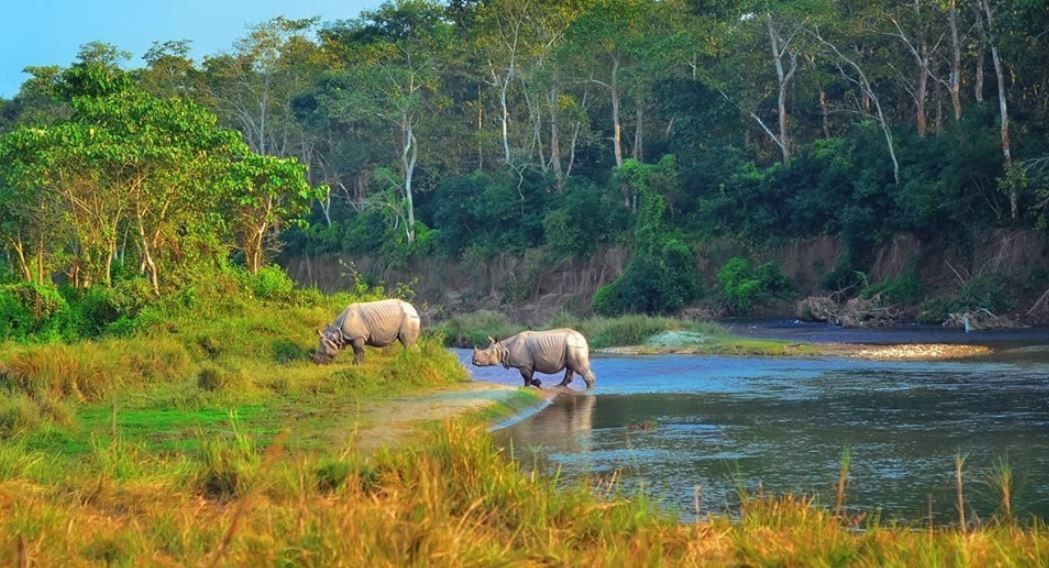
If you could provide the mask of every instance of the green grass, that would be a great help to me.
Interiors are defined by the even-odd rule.
[[[565,327],[575,329],[587,337],[591,350],[613,349],[634,354],[684,353],[696,354],[777,356],[815,353],[815,349],[807,345],[774,340],[745,338],[732,335],[719,325],[713,322],[637,314],[612,317],[600,317],[580,318],[562,313],[543,325],[535,326],[530,329],[553,329]],[[448,345],[460,347],[487,346],[487,337],[505,338],[528,327],[522,324],[515,324],[502,314],[488,311],[480,311],[451,317],[438,326]],[[668,332],[682,332],[677,340],[668,342],[655,341]]]
[[[503,339],[524,330],[525,326],[510,321],[504,313],[487,310],[480,310],[474,312],[455,315],[438,324],[437,330],[444,338],[447,345],[458,347],[484,347],[488,345],[488,337]]]
[[[334,305],[282,305],[239,299],[246,304],[201,317],[180,316],[134,337],[67,346],[0,346],[0,559],[28,565],[274,565],[578,565],[582,566],[897,565],[1049,565],[1049,534],[1040,523],[1021,525],[1010,513],[964,531],[944,526],[927,530],[869,523],[859,532],[856,519],[842,518],[801,496],[746,495],[737,517],[717,515],[684,525],[644,495],[623,495],[615,484],[595,478],[567,488],[512,459],[483,431],[486,425],[537,403],[536,393],[522,389],[500,403],[426,429],[417,442],[364,455],[348,442],[359,407],[395,394],[446,386],[466,379],[465,371],[437,336],[425,336],[416,348],[369,349],[363,366],[351,366],[345,353],[331,366],[316,366],[305,357],[313,343],[311,327],[333,316]],[[708,349],[769,350],[766,342],[736,339],[713,327],[658,318],[569,321],[600,341],[616,343],[670,331],[694,333]],[[1011,471],[1003,464],[991,475],[1006,504],[1012,501]]]

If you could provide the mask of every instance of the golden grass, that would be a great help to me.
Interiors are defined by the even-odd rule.
[[[1044,566],[1049,561],[1047,532],[1040,525],[1024,529],[1012,522],[990,524],[965,533],[952,529],[916,530],[903,526],[871,526],[859,531],[804,498],[755,496],[745,500],[739,520],[717,515],[682,525],[643,498],[600,497],[586,486],[562,490],[504,456],[478,426],[450,421],[418,445],[364,459],[349,455],[323,463],[313,456],[283,452],[274,444],[236,499],[211,498],[184,479],[193,472],[164,463],[136,478],[120,482],[105,474],[47,487],[16,478],[0,483],[0,559],[15,563],[20,556],[31,565],[91,564],[216,565],[417,566],[838,566]]]

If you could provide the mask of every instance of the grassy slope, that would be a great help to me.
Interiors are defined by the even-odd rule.
[[[456,361],[431,338],[414,350],[369,350],[366,366],[315,367],[303,358],[312,345],[312,328],[329,319],[333,306],[278,306],[254,303],[217,314],[172,319],[140,337],[73,346],[1,347],[0,427],[5,428],[0,446],[0,560],[38,565],[79,564],[248,565],[288,563],[315,565],[714,565],[1046,565],[1049,540],[1041,527],[1023,529],[1005,519],[970,533],[870,526],[864,532],[801,499],[756,497],[745,502],[740,522],[722,516],[683,526],[641,495],[626,500],[604,482],[564,489],[511,461],[476,424],[490,421],[533,401],[516,396],[503,405],[433,428],[421,443],[365,456],[331,437],[352,422],[355,405],[400,392],[451,384],[465,378]],[[202,368],[215,376],[207,390],[198,383]]]

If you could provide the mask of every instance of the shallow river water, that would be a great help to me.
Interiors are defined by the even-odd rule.
[[[626,490],[643,489],[686,518],[694,511],[694,487],[701,487],[702,512],[735,510],[740,490],[807,494],[826,504],[832,502],[840,459],[846,448],[852,457],[847,501],[851,510],[898,520],[926,519],[931,498],[933,515],[943,522],[956,518],[953,470],[956,454],[966,455],[966,495],[973,512],[984,519],[996,511],[996,492],[988,482],[994,461],[1007,458],[1015,477],[1014,511],[1049,519],[1049,353],[1042,330],[1005,337],[971,334],[967,339],[995,346],[995,355],[953,362],[877,362],[834,357],[788,358],[687,356],[593,356],[592,365],[599,379],[596,390],[559,396],[547,408],[496,431],[496,437],[522,461],[570,482],[588,474],[607,476],[615,472]],[[476,379],[521,385],[516,370],[472,367]],[[906,341],[944,341],[942,332],[930,331]],[[781,328],[769,333],[751,329],[751,335],[792,336]],[[555,384],[561,377],[541,376],[545,384]],[[468,364],[469,351],[459,352]]]

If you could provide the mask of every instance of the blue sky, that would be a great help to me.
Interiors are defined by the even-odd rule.
[[[292,18],[320,16],[323,21],[353,18],[362,10],[378,8],[382,0],[52,0],[7,0],[0,23],[0,97],[9,98],[16,94],[20,85],[27,77],[21,70],[27,66],[68,65],[73,61],[81,44],[96,40],[114,44],[132,53],[131,66],[142,66],[141,57],[154,41],[188,39],[192,41],[193,56],[198,62],[204,55],[230,50],[235,39],[244,35],[249,26],[280,15]]]

